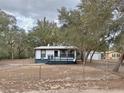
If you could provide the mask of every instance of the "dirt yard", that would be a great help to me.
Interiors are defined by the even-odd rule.
[[[108,93],[124,93],[124,67],[122,66],[119,73],[113,73],[112,70],[116,62],[109,62],[107,63],[103,61],[101,62],[97,62],[89,63],[84,66],[80,64],[68,65],[53,65],[39,64],[35,64],[32,59],[27,59],[25,60],[4,60],[0,61],[0,93]]]

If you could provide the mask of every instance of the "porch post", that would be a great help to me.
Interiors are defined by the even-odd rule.
[[[74,50],[74,57],[76,60],[76,50]]]

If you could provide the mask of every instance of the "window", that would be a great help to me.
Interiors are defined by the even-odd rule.
[[[46,51],[45,50],[41,50],[41,58],[47,57],[46,56]]]
[[[54,51],[54,57],[58,57],[58,51]]]
[[[66,57],[66,50],[61,50],[60,53],[61,58],[62,57]]]
[[[69,50],[68,53],[68,57],[74,57],[74,50]]]
[[[115,57],[115,54],[112,54],[112,57]]]
[[[120,54],[117,54],[117,57],[120,57]]]
[[[70,50],[69,53],[70,54],[74,54],[74,50]]]

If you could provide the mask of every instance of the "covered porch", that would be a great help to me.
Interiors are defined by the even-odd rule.
[[[58,50],[54,50],[54,56],[48,56],[48,62],[46,63],[48,63],[51,64],[49,63],[53,64],[57,63],[70,64],[75,63],[76,59],[76,51],[71,49],[62,49]]]

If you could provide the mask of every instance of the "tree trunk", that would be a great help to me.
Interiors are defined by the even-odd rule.
[[[11,44],[11,59],[13,60],[14,59],[14,55],[13,44]]]
[[[86,55],[85,60],[86,63],[87,61],[87,60],[91,51],[92,50],[89,50]]]
[[[92,59],[95,52],[95,50],[94,50],[90,58],[90,64],[92,61]]]
[[[81,60],[83,63],[84,59],[84,54],[82,50],[81,49],[80,55],[81,53]]]
[[[118,72],[121,64],[123,63],[124,57],[124,53],[123,53],[120,58],[119,61],[115,66],[113,70],[114,72]]]

